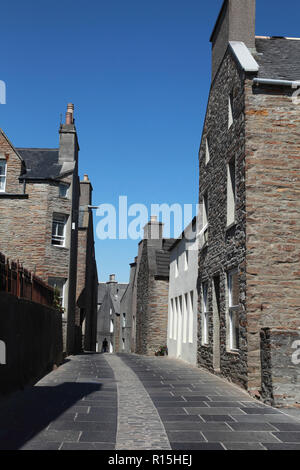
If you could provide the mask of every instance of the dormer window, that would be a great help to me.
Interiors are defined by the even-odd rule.
[[[7,166],[6,159],[0,157],[0,192],[5,192],[6,186],[6,176]]]
[[[60,183],[59,186],[59,197],[62,198],[68,198],[68,195],[69,185],[64,183]]]

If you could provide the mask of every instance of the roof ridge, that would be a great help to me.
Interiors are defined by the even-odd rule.
[[[58,148],[46,148],[30,147],[16,147],[16,149],[21,150],[42,150],[53,151],[57,151],[60,149]]]

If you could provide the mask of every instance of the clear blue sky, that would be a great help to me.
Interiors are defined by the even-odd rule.
[[[197,157],[210,82],[210,48],[209,37],[222,4],[222,0],[108,0],[87,1],[55,0],[49,2],[33,0],[12,0],[1,4],[1,56],[0,79],[7,83],[7,105],[0,105],[1,126],[15,146],[32,147],[57,147],[60,114],[65,112],[67,102],[75,102],[75,114],[80,146],[80,174],[88,173],[94,186],[93,204],[109,203],[117,204],[119,195],[127,195],[129,203],[196,203],[198,196],[198,164]],[[298,0],[257,0],[257,35],[274,35],[299,36],[300,5]],[[106,281],[110,273],[116,273],[118,281],[128,282],[129,266],[137,252],[137,241],[96,241],[96,250],[100,281]]]

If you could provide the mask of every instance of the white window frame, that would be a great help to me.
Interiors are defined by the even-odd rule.
[[[185,249],[184,256],[184,271],[187,271],[189,268],[189,250],[187,249]]]
[[[52,246],[61,247],[65,247],[66,245],[66,228],[68,216],[64,214],[55,213],[53,214],[52,225]],[[58,229],[59,225],[63,225],[63,235],[58,235]],[[55,231],[54,229],[54,225],[56,224]],[[58,243],[53,243],[56,242]]]
[[[203,213],[202,218],[203,216],[202,222],[203,220],[203,226],[202,230],[203,234],[203,243],[204,245],[208,243],[208,224],[209,226],[208,219],[208,194],[206,191],[203,196],[202,207]]]
[[[207,165],[210,160],[210,148],[209,141],[210,143],[209,136],[207,136],[205,142],[205,165]]]
[[[228,301],[228,310],[227,314],[228,322],[228,336],[227,341],[228,349],[234,352],[239,350],[239,330],[238,332],[238,336],[236,336],[236,332],[235,325],[237,321],[238,323],[239,317],[239,304],[233,306],[232,289],[232,281],[233,275],[238,275],[238,269],[236,268],[227,273],[227,279]]]
[[[194,293],[192,290],[188,295],[188,309],[189,315],[188,313],[189,319],[189,334],[188,332],[189,339],[189,343],[193,343],[193,333],[194,315]]]
[[[206,345],[206,347],[209,343],[209,329],[208,318],[209,314],[208,297],[208,282],[204,282],[203,284],[202,282],[202,346]]]
[[[188,325],[188,294],[184,294],[182,299],[183,303],[183,343],[187,343]]]
[[[7,171],[7,160],[2,156],[0,156],[0,163],[4,162],[4,167],[5,171],[3,175],[0,175],[0,181],[2,178],[4,182],[3,185],[3,189],[1,189],[1,184],[0,187],[0,191],[1,193],[5,193],[6,189]]]
[[[114,321],[111,317],[110,322],[110,333],[114,333]]]
[[[227,164],[227,227],[235,223],[236,219],[236,160],[234,156]],[[233,175],[232,173],[233,170]]]
[[[233,124],[234,120],[233,111],[233,96],[232,92],[231,92],[228,98],[228,129],[230,129]]]
[[[169,338],[172,339],[173,339],[173,334],[174,316],[174,299],[170,299],[170,315],[169,322],[170,320],[169,329]]]

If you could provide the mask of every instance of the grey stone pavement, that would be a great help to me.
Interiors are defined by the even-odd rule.
[[[286,415],[285,410],[278,410],[259,403],[237,387],[203,370],[169,358],[145,357],[134,355],[85,354],[68,358],[65,364],[46,376],[34,386],[19,392],[0,403],[0,450],[7,450],[140,450],[144,449],[179,450],[300,450],[300,418]]]

